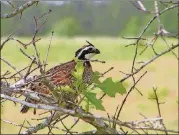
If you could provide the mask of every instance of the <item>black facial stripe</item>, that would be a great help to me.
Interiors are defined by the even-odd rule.
[[[88,47],[94,47],[91,45],[86,45],[85,47],[78,49],[75,53],[75,57],[77,57],[80,52],[83,50],[84,51],[82,52],[87,51],[82,49],[84,49]],[[86,52],[88,53],[94,49],[90,48],[88,50],[90,50]]]
[[[82,49],[83,48],[79,49],[75,52],[75,57],[77,57],[77,56],[80,52]]]
[[[91,52],[88,51],[90,50],[84,50],[80,56],[79,55],[79,59],[84,60],[85,59],[85,55]]]

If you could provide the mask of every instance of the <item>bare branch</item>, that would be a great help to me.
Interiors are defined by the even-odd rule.
[[[29,127],[27,127],[22,124],[18,124],[7,120],[1,119],[1,121],[2,121],[9,124],[20,127],[27,128]]]
[[[163,36],[162,34],[161,36],[163,40],[167,46],[169,49],[170,47],[166,40]],[[176,53],[172,50],[173,51],[171,51],[174,56],[179,60],[179,58]]]
[[[137,37],[126,37],[122,36],[123,39],[140,39]],[[145,38],[139,38],[142,40],[148,40]]]
[[[156,16],[158,21],[158,30],[160,30],[161,24],[159,13],[158,5],[157,1],[154,1],[155,11]]]
[[[7,2],[13,9],[17,10],[15,6],[13,5],[11,1],[7,1]]]
[[[107,73],[114,69],[114,67],[112,67],[106,71],[105,72],[100,75],[103,76]]]
[[[69,129],[66,133],[67,134],[72,131],[70,131],[76,124],[77,126],[77,122],[78,123],[80,119],[78,118],[75,122]]]
[[[146,9],[140,0],[137,1],[133,0],[130,2],[138,9],[142,11],[148,13],[152,13],[150,11],[146,10]]]
[[[155,94],[155,98],[157,105],[157,106],[159,117],[163,117],[161,115],[160,104],[157,93],[157,88],[153,88],[154,94]],[[160,120],[160,124],[162,124],[163,128],[166,130],[166,128],[163,122],[163,120]],[[167,134],[168,134],[167,131],[164,132]]]
[[[52,110],[60,111],[60,112],[71,115],[77,117],[78,117],[91,124],[98,127],[103,128],[105,127],[106,128],[105,131],[107,131],[111,133],[115,131],[108,127],[105,126],[108,126],[101,121],[104,121],[115,122],[115,123],[120,125],[123,126],[130,128],[137,129],[142,129],[137,127],[132,127],[129,125],[125,123],[127,122],[122,122],[118,120],[113,120],[103,117],[97,116],[90,114],[82,112],[79,110],[73,111],[75,110],[69,110],[62,108],[53,106],[38,104],[34,104],[28,103],[24,101],[8,96],[1,94],[1,98],[4,98],[9,100],[14,101],[21,104],[27,105],[27,106],[39,109]],[[49,119],[47,120],[41,124],[38,124],[37,127],[31,128],[30,127],[28,131],[24,132],[26,133],[35,133],[39,130],[44,128],[49,125]],[[143,129],[150,130],[154,130],[163,131],[162,129],[147,127],[142,127]],[[178,133],[178,131],[171,130],[167,130],[167,131],[175,133]],[[93,120],[96,119],[95,121]],[[129,123],[130,125],[130,122]],[[31,132],[32,131],[34,132]]]
[[[54,32],[52,30],[52,35],[51,36],[49,45],[47,50],[47,54],[44,62],[44,72],[45,70],[45,69],[47,62],[48,57],[51,45],[51,43]]]
[[[11,37],[17,30],[16,28],[7,38],[4,42],[3,41],[0,47],[0,49],[1,51],[4,46],[8,41],[14,39]]]
[[[1,56],[0,59],[8,65],[17,72],[19,72],[17,73],[21,76],[19,77],[23,77],[23,76],[15,66],[3,58]]]
[[[130,89],[124,99],[117,114],[116,120],[118,120],[119,117],[123,107],[129,95],[135,87],[140,80],[141,80],[143,76],[146,76],[144,75],[148,72],[147,71],[143,74],[142,75]],[[116,124],[113,126],[116,127]]]
[[[110,120],[106,118],[92,115],[93,114],[89,114],[82,112],[81,113],[81,109],[79,110],[70,110],[54,106],[45,105],[41,104],[35,104],[29,103],[25,101],[20,100],[16,98],[12,97],[2,94],[1,93],[1,98],[7,99],[24,105],[34,108],[41,109],[50,110],[59,111],[63,113],[78,117],[91,124],[96,127],[96,126],[102,130],[103,129],[104,131],[105,132],[116,133],[116,130],[113,129],[109,127],[105,124],[103,120],[111,121],[111,122],[114,120]],[[34,133],[41,129],[46,127],[49,123],[49,119],[47,123],[46,121],[44,126],[44,123],[43,126],[37,125],[39,126],[37,127],[36,127],[34,131],[35,131]],[[121,123],[120,121],[116,121],[117,123]],[[102,128],[106,127],[106,129],[104,129]],[[96,119],[95,121],[93,120]],[[30,132],[25,132],[28,133]],[[40,126],[40,128],[38,127]]]
[[[105,63],[105,61],[95,60],[91,60],[87,59],[89,60],[78,60],[81,61],[85,61],[96,62]]]
[[[34,42],[37,42],[42,39],[40,38],[38,39],[37,39],[34,41],[33,40],[28,43],[26,43],[26,44],[17,39],[13,39],[19,43],[26,49],[28,45],[32,44]]]
[[[23,78],[26,80],[27,77],[30,73],[31,68],[35,60],[35,58],[34,58],[31,63],[26,73]]]
[[[23,126],[24,126],[25,120],[25,118],[21,126],[18,134],[20,134]]]
[[[136,70],[136,71],[129,75],[120,80],[120,82],[123,82],[124,81],[133,75],[135,75],[137,73],[146,66],[161,56],[173,50],[178,47],[179,47],[179,44],[175,45],[173,45],[173,46],[169,48],[155,56],[151,59],[143,63],[141,67]]]
[[[17,8],[14,12],[7,14],[5,14],[1,15],[1,19],[10,18],[16,16],[18,14],[23,12],[23,11],[36,3],[40,2],[38,1],[30,1],[21,6]]]

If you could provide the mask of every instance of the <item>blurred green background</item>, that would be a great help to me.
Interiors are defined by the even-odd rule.
[[[2,34],[6,35],[16,28],[20,28],[16,34],[18,36],[31,36],[33,32],[34,28],[34,23],[33,16],[41,16],[45,12],[47,12],[50,8],[52,11],[49,16],[47,22],[39,34],[42,35],[48,35],[50,31],[55,31],[56,35],[61,36],[118,36],[126,36],[124,35],[134,36],[138,35],[152,16],[154,14],[147,14],[138,10],[130,1],[118,0],[104,0],[102,1],[98,0],[94,0],[76,1],[78,0],[71,1],[68,0],[64,1],[56,1],[40,2],[38,6],[33,6],[24,12],[21,19],[19,15],[10,19],[5,19],[1,20]],[[178,17],[177,15],[178,9],[176,8],[161,15],[161,21],[164,26],[169,32],[173,33],[177,33],[177,21]],[[157,29],[157,20],[155,20],[151,27],[146,31],[146,35],[152,35]],[[12,8],[4,2],[1,5],[1,13],[8,13],[12,12]],[[147,10],[154,11],[154,1],[144,1],[143,3]],[[20,6],[25,2],[16,1],[18,2],[13,2],[15,6]],[[159,7],[160,11],[165,8],[159,1]]]
[[[45,2],[40,2],[37,7],[33,6],[26,10],[23,14],[21,19],[17,16],[13,18],[1,20],[1,35],[5,36],[10,34],[14,29],[18,28],[15,37],[24,43],[30,43],[34,29],[34,25],[33,16],[39,16],[51,9],[53,10],[49,15],[46,23],[37,36],[43,38],[37,43],[37,47],[40,53],[41,60],[45,59],[47,49],[50,41],[51,31],[54,31],[54,36],[52,42],[48,60],[48,64],[47,69],[56,65],[70,60],[74,58],[74,54],[77,49],[86,43],[85,40],[91,41],[100,51],[102,53],[93,59],[105,60],[106,64],[98,63],[92,63],[93,69],[102,73],[107,70],[112,66],[115,68],[104,77],[113,77],[114,80],[119,80],[125,76],[118,71],[122,71],[127,73],[131,73],[131,67],[135,49],[135,46],[125,47],[128,43],[133,43],[134,41],[121,39],[120,36],[138,36],[138,35],[152,16],[139,11],[132,5],[130,1],[119,1],[115,0],[107,1],[92,1],[87,0],[87,1]],[[135,90],[131,93],[121,114],[120,120],[127,121],[140,120],[144,118],[139,115],[139,112],[150,118],[158,117],[156,102],[147,98],[152,96],[152,87],[158,87],[158,91],[161,102],[166,101],[161,106],[162,115],[164,119],[164,122],[168,128],[178,130],[178,106],[177,102],[178,96],[178,87],[177,83],[178,77],[178,64],[176,59],[170,52],[155,61],[149,65],[138,74],[135,76],[139,77],[143,72],[148,71],[146,75],[136,87],[143,93],[143,97]],[[40,113],[44,110],[38,110],[36,115],[33,115],[33,110],[25,114],[20,114],[20,105],[15,105],[11,102],[6,102],[1,109],[1,118],[21,124],[25,118],[35,125],[38,122],[30,119],[35,118],[44,117],[37,115]],[[19,69],[21,69],[30,64],[30,60],[23,56],[17,46],[21,47],[23,49],[23,47],[15,41],[9,41],[4,47],[0,55],[13,64]],[[173,33],[177,33],[177,8],[162,15],[161,20],[167,30]],[[105,97],[103,101],[106,110],[110,115],[114,115],[115,110],[118,104],[120,105],[124,97],[118,94],[115,98]],[[20,127],[17,127],[1,122],[1,133],[18,133]],[[143,55],[137,57],[137,61],[146,61],[155,56],[150,46]],[[168,48],[167,47],[160,37],[155,44],[155,48],[157,52],[161,52]],[[145,36],[151,40],[154,32],[157,30],[157,20],[156,20],[147,31]],[[81,122],[72,131],[85,131],[94,128],[83,122]],[[2,13],[10,12],[14,11],[8,5],[2,3],[1,6]],[[5,63],[1,62],[1,70],[3,74],[7,69],[13,73],[15,72],[8,66]],[[144,1],[144,5],[150,10],[154,9],[154,1]],[[24,49],[24,51],[30,55],[35,55],[33,47],[29,45],[28,49]],[[97,115],[106,116],[106,112],[98,111],[94,109],[90,110]],[[134,82],[130,79],[124,83],[127,89],[127,91]],[[69,127],[74,123],[74,119],[67,119],[64,123]],[[177,40],[173,38],[168,38],[166,39],[169,44],[176,44]],[[12,2],[17,6],[25,2]],[[44,129],[38,133],[47,133],[47,129]],[[159,9],[164,9],[164,7],[159,3]],[[144,47],[140,46],[139,53]],[[59,123],[59,128],[64,128]],[[56,130],[55,133],[63,133]],[[34,74],[39,74],[37,70]],[[103,93],[98,93],[99,97]],[[5,37],[0,40],[4,41]],[[135,66],[139,67],[140,63]],[[145,42],[141,42],[141,44],[145,44]],[[174,52],[177,53],[177,48]]]

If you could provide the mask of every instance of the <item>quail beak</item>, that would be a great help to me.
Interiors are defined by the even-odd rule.
[[[100,52],[97,48],[95,51],[96,54],[100,54]]]

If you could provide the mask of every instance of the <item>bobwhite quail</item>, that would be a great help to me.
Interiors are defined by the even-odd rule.
[[[65,85],[72,87],[72,85],[74,78],[72,75],[72,71],[74,71],[76,64],[75,60],[72,60],[63,64],[58,65],[52,68],[45,72],[45,75],[53,85],[60,87],[61,86],[67,86]],[[88,45],[85,45],[76,51],[75,56],[76,58],[80,60],[84,60],[83,65],[84,67],[83,78],[83,82],[89,84],[91,83],[92,79],[93,72],[92,69],[90,62],[91,61],[84,61],[87,60],[88,60],[95,55],[100,53],[100,52],[94,45],[87,41]],[[39,93],[48,94],[52,94],[46,85],[44,85],[40,80],[32,83],[28,86],[30,90],[35,91]],[[76,92],[75,94],[70,92],[63,94],[63,99],[65,99],[65,101],[73,102],[74,103],[77,96]],[[29,107],[24,105],[23,104],[21,111],[21,113],[26,113],[29,109]],[[26,98],[25,101],[32,103],[37,103],[37,101],[32,100],[34,99]],[[36,112],[37,111],[34,111],[34,115]]]

